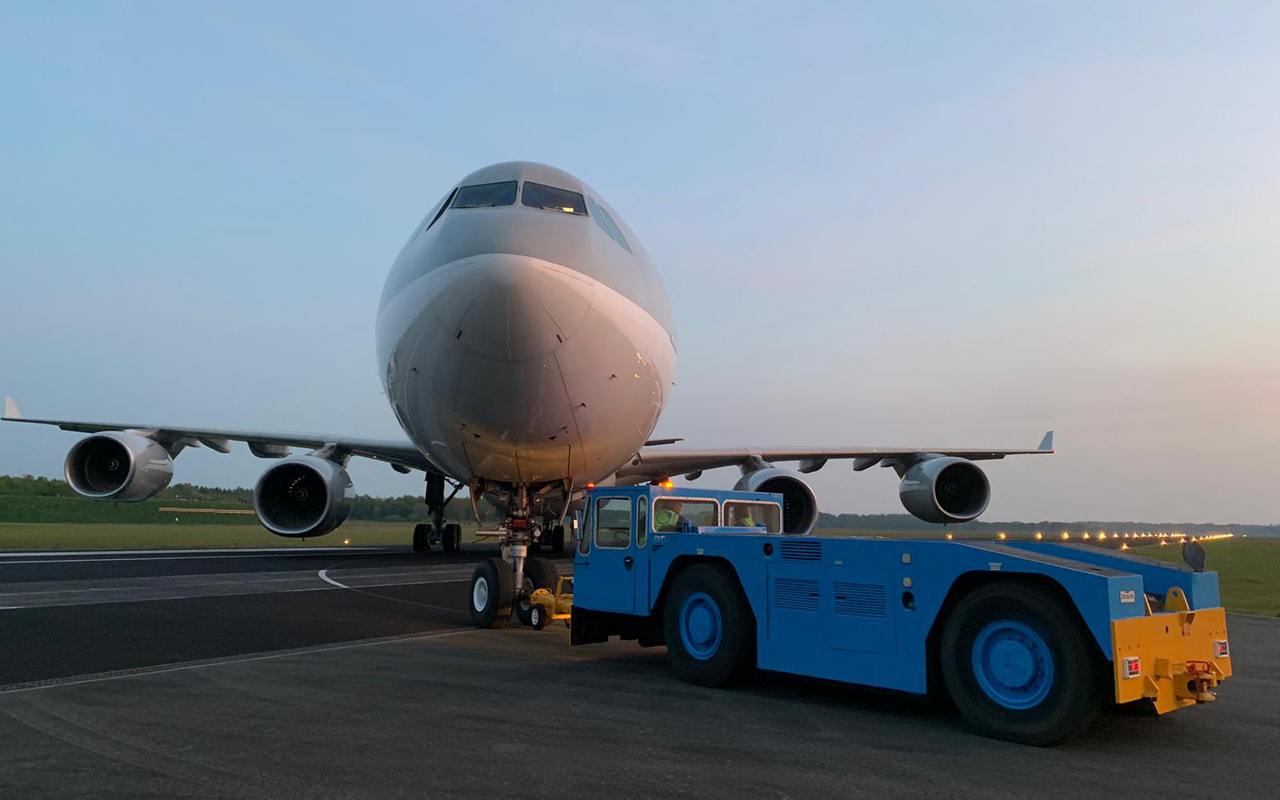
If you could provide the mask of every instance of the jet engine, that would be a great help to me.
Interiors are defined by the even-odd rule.
[[[129,432],[106,432],[87,437],[74,445],[69,452],[64,467],[66,480],[72,489],[82,496],[90,499],[123,502],[136,502],[149,499],[168,486],[173,476],[173,461],[166,448],[154,440]]]
[[[738,491],[770,492],[784,495],[782,529],[783,534],[804,534],[813,530],[818,518],[818,508],[815,494],[809,485],[796,472],[776,467],[769,467],[745,473],[733,488]]]
[[[978,517],[987,507],[990,497],[989,481],[981,469],[972,462],[962,458],[937,456],[921,461],[903,475],[899,490],[900,499],[906,509],[916,517],[927,522],[944,524],[970,521]]]
[[[254,506],[259,520],[271,533],[286,537],[310,537],[324,535],[334,530],[347,518],[354,493],[352,482],[346,470],[336,462],[312,455],[305,455],[285,459],[271,466],[261,476],[254,488]]]

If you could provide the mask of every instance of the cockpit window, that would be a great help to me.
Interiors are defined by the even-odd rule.
[[[591,215],[605,232],[627,251],[631,253],[631,249],[609,214],[592,199],[587,197],[588,207]]]
[[[514,204],[517,191],[517,181],[505,181],[501,182],[472,185],[460,187],[457,191],[451,208],[474,208],[508,206]]]
[[[425,231],[430,229],[440,218],[448,207],[450,202],[458,190],[455,189],[432,211],[430,223],[423,230]]]
[[[526,181],[524,187],[522,198],[523,205],[546,210],[585,216],[587,213],[583,196],[580,193]]]

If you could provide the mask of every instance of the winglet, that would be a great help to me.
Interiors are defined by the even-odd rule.
[[[1038,451],[1047,452],[1054,452],[1054,431],[1051,430],[1046,432],[1037,449]]]
[[[16,403],[12,397],[6,396],[4,399],[4,406],[3,419],[10,420],[18,420],[22,419],[22,415]]]

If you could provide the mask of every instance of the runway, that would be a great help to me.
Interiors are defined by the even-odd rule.
[[[353,548],[277,549],[262,551],[162,551],[0,555],[0,628],[7,641],[19,643],[0,662],[0,686],[78,675],[412,633],[463,626],[467,623],[466,586],[475,562],[490,551],[418,555],[406,549]]]
[[[1280,662],[1280,621],[1232,614],[1230,624],[1237,674],[1214,704],[1154,719],[1108,714],[1081,738],[1054,749],[1035,749],[980,739],[949,712],[904,697],[763,673],[743,688],[711,691],[674,680],[662,648],[643,649],[629,642],[570,648],[565,628],[474,630],[465,614],[469,571],[488,552],[469,548],[456,555],[342,549],[301,551],[0,555],[0,739],[0,797],[531,797],[535,796],[790,797],[1138,797],[1196,795],[1271,797],[1280,775],[1274,748],[1280,737],[1280,680],[1270,666]]]

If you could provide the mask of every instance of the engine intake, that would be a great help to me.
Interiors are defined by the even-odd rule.
[[[155,440],[127,432],[107,432],[87,437],[74,445],[65,460],[64,471],[67,482],[75,492],[89,499],[122,502],[138,502],[151,498],[169,485],[173,474],[173,463],[169,452]]]
[[[899,489],[900,499],[906,509],[919,519],[933,523],[967,522],[976,518],[986,510],[990,497],[989,481],[981,469],[966,459],[955,457],[933,457],[920,462],[904,474]]]
[[[818,507],[815,494],[811,488],[797,473],[776,466],[745,473],[735,486],[734,490],[776,493],[783,495],[783,507],[782,530],[783,534],[807,534],[815,527],[818,517]]]
[[[350,512],[350,502],[354,494],[352,482],[347,472],[341,465],[323,458],[308,455],[288,458],[270,467],[261,475],[254,489],[254,507],[260,521],[271,533],[286,537],[307,537],[320,536],[331,532],[344,522]]]

